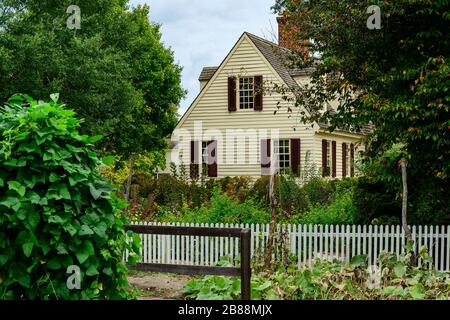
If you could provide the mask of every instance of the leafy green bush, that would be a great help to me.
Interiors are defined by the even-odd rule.
[[[399,146],[394,146],[382,155],[374,159],[367,160],[362,168],[365,175],[357,179],[355,194],[355,203],[358,207],[359,219],[362,223],[370,223],[375,220],[384,219],[388,217],[397,218],[401,216],[402,186],[401,173],[398,167],[399,153]],[[407,170],[408,176],[408,223],[418,225],[437,225],[450,223],[450,197],[447,196],[449,187],[448,181],[435,176],[426,177],[421,174],[417,175],[417,170],[422,167],[409,163]]]
[[[226,177],[218,181],[218,185],[220,185],[222,191],[226,193],[229,197],[235,199],[240,202],[244,202],[251,197],[251,189],[253,182],[251,178],[247,176],[241,176],[239,177]]]
[[[336,190],[332,198],[328,203],[322,204],[317,204],[308,211],[294,218],[294,222],[302,224],[353,224],[358,223],[357,219],[358,217],[356,208],[354,204],[354,188],[351,180],[345,180],[335,183]]]
[[[215,188],[209,205],[206,204],[198,209],[184,208],[177,213],[169,212],[165,212],[162,208],[162,213],[155,218],[159,221],[170,222],[203,223],[258,223],[268,223],[269,219],[269,213],[265,210],[261,209],[255,204],[250,201],[240,203],[230,198],[225,194],[222,193],[219,188]]]
[[[302,188],[305,194],[305,196],[308,202],[309,207],[315,206],[319,204],[325,204],[330,202],[336,190],[335,180],[326,180],[320,177],[312,177],[308,182],[304,184]]]
[[[38,102],[27,96],[13,96],[0,111],[0,299],[118,299],[129,298],[127,291],[126,266],[123,262],[124,249],[128,248],[133,259],[137,241],[133,241],[133,246],[128,245],[124,226],[126,220],[119,210],[121,205],[112,192],[110,185],[100,177],[97,168],[101,162],[92,150],[93,144],[99,137],[82,136],[78,132],[80,121],[75,118],[74,112],[66,109],[57,102],[57,96],[53,96],[50,103]],[[81,290],[68,290],[66,283],[70,274],[66,274],[67,268],[73,265],[79,266],[81,273]],[[25,100],[29,103],[29,107],[21,106]]]
[[[253,300],[370,300],[423,300],[450,299],[450,274],[439,272],[423,267],[408,267],[409,254],[398,257],[394,254],[383,253],[380,257],[381,268],[378,273],[371,271],[367,264],[367,256],[355,256],[348,265],[338,261],[316,260],[311,269],[305,268],[298,271],[295,265],[287,268],[281,268],[272,273],[261,273],[252,275],[251,287]],[[186,299],[209,300],[240,299],[240,279],[225,278],[216,276],[194,279],[187,283],[184,289]],[[421,249],[421,258],[425,261],[430,261],[426,248]]]

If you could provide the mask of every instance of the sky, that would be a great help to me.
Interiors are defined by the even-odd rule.
[[[270,40],[275,41],[277,30],[276,16],[270,9],[276,0],[131,0],[131,5],[146,4],[150,6],[150,21],[161,24],[162,40],[166,47],[170,47],[174,51],[175,61],[183,68],[182,77],[182,85],[188,92],[186,98],[181,102],[179,112],[181,116],[193,101],[199,92],[200,88],[198,80],[201,71],[204,66],[218,66],[229,52],[245,30],[246,31]]]

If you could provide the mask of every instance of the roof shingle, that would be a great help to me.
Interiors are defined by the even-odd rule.
[[[199,81],[209,81],[213,76],[218,69],[220,67],[204,67],[199,77]]]

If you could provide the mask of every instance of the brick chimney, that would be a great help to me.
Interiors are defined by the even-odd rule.
[[[284,16],[279,16],[278,18],[277,16],[278,28],[278,42],[279,46],[286,48],[288,48],[289,44],[288,38],[286,32],[286,17]]]

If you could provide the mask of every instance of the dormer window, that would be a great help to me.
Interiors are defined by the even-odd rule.
[[[254,99],[255,93],[254,78],[252,77],[242,77],[240,78],[239,79],[239,108],[242,109],[254,109]]]
[[[252,109],[255,111],[263,111],[263,76],[256,76],[252,77],[228,77],[228,112],[235,112],[238,110],[237,106],[239,103],[239,110],[248,110]]]

